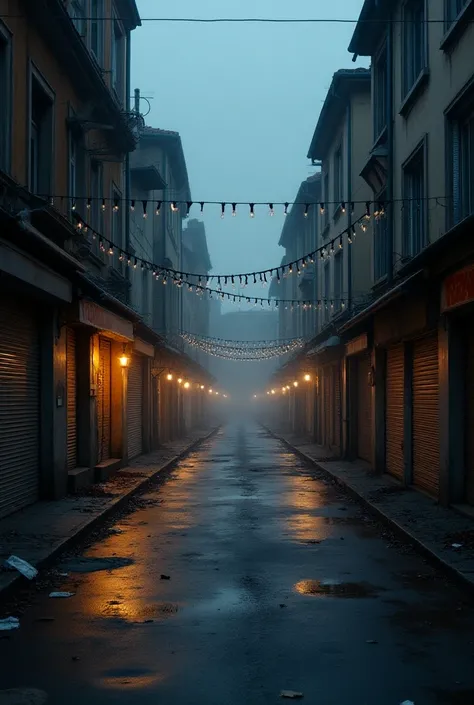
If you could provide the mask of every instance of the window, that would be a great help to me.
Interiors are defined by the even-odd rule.
[[[86,34],[86,4],[85,0],[70,0],[69,9],[69,13],[76,29],[79,34],[84,38]]]
[[[427,64],[426,39],[425,6],[425,0],[408,0],[404,6],[403,17],[404,49],[403,56],[403,96],[405,97],[416,83]]]
[[[102,0],[90,0],[90,21],[89,44],[90,49],[100,65],[103,61],[103,20],[99,19],[104,16],[103,12],[103,4]]]
[[[324,175],[323,187],[325,203],[324,206],[324,210],[322,216],[322,220],[323,220],[322,224],[323,230],[328,226],[329,222],[329,210],[330,206],[329,204],[330,200],[329,185],[329,172],[327,171]]]
[[[30,96],[29,139],[29,187],[32,192],[47,197],[51,192],[53,157],[53,115],[54,95],[34,69],[31,73]]]
[[[84,218],[84,209],[85,179],[85,152],[83,136],[79,131],[70,130],[69,135],[69,194],[71,201],[71,206],[74,204],[77,211]]]
[[[419,253],[426,245],[426,223],[425,210],[426,206],[425,195],[425,149],[423,144],[416,151],[403,168],[403,257],[412,257]]]
[[[331,262],[327,261],[324,266],[324,280],[323,299],[322,303],[323,309],[323,322],[326,324],[329,318],[330,300],[331,293],[330,282],[330,263]]]
[[[125,37],[120,22],[114,18],[113,25],[112,48],[112,85],[117,97],[122,104],[124,100],[124,73],[125,51]]]
[[[446,29],[449,29],[456,21],[466,6],[469,4],[470,0],[445,0],[445,11]]]
[[[373,101],[374,109],[374,123],[375,141],[380,137],[387,124],[387,84],[388,78],[387,55],[387,47],[385,44],[375,60],[373,69],[374,79],[374,97]]]
[[[0,103],[0,169],[9,171],[10,154],[11,100],[11,49],[10,36],[3,24],[0,21],[0,96],[2,96]]]
[[[335,310],[340,310],[342,302],[343,296],[343,254],[344,253],[340,252],[335,255],[334,260],[334,306]]]
[[[374,279],[376,283],[388,274],[388,219],[391,215],[385,209],[385,214],[381,217],[373,218],[374,266]],[[377,199],[383,204],[386,200],[386,192],[382,192]]]
[[[451,149],[452,177],[451,175],[453,202],[453,224],[474,213],[474,107],[465,113],[465,117],[461,117],[451,124]]]
[[[336,207],[339,210],[339,204],[344,200],[343,191],[344,193],[343,184],[343,167],[342,148],[341,144],[336,151],[334,157],[334,196],[333,200],[335,201]]]

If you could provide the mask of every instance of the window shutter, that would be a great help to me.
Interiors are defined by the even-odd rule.
[[[452,211],[454,224],[456,224],[461,218],[461,183],[460,172],[461,168],[460,149],[460,126],[458,122],[455,122],[452,127],[451,141],[452,175],[452,185],[453,207]]]

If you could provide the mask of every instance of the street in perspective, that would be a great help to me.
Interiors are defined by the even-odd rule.
[[[474,0],[347,0],[337,3],[273,0],[183,0],[167,6],[157,0],[0,0],[0,705],[267,705],[297,700],[316,705],[474,705]]]
[[[303,694],[306,702],[374,704],[382,702],[471,703],[474,691],[473,646],[474,611],[467,595],[417,553],[393,535],[327,477],[296,456],[253,421],[232,423],[177,464],[165,480],[150,486],[138,499],[138,505],[105,527],[91,544],[62,557],[21,617],[21,627],[14,638],[0,641],[1,686],[36,687],[55,703],[177,703],[272,703],[284,690]],[[69,599],[53,599],[48,596],[51,590],[73,593]]]

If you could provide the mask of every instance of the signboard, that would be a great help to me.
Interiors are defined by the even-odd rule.
[[[352,340],[346,344],[346,356],[354,355],[366,350],[368,347],[368,343],[367,334],[365,333]]]
[[[106,331],[115,335],[122,339],[133,341],[134,337],[133,332],[133,324],[130,322],[105,309],[91,301],[81,300],[79,303],[79,321],[84,324],[100,330]]]
[[[474,301],[474,264],[471,264],[447,277],[443,283],[442,290],[441,309],[444,312],[470,302]]]
[[[134,342],[134,350],[139,353],[146,356],[153,358],[155,351],[154,346],[139,338],[136,338]]]

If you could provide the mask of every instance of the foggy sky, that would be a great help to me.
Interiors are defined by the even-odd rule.
[[[151,97],[151,112],[146,119],[148,125],[179,131],[183,142],[193,200],[238,201],[292,201],[302,180],[314,173],[306,157],[313,131],[333,74],[338,68],[355,68],[347,49],[354,26],[328,23],[303,25],[219,24],[215,25],[145,22],[133,32],[132,61],[132,89],[140,88],[143,96]],[[257,210],[255,219],[249,218],[248,209],[241,210],[236,218],[220,216],[220,205],[205,208],[204,218],[214,274],[270,268],[278,265],[285,251],[277,246],[283,221],[281,213],[270,218],[266,207]],[[136,0],[142,17],[324,17],[357,19],[363,0],[298,0],[292,3],[282,0],[179,0],[167,4],[157,0]],[[259,286],[245,288],[245,293],[267,297],[268,291]],[[223,310],[236,310],[236,304],[223,304]],[[199,217],[199,206],[194,206],[190,216]]]

